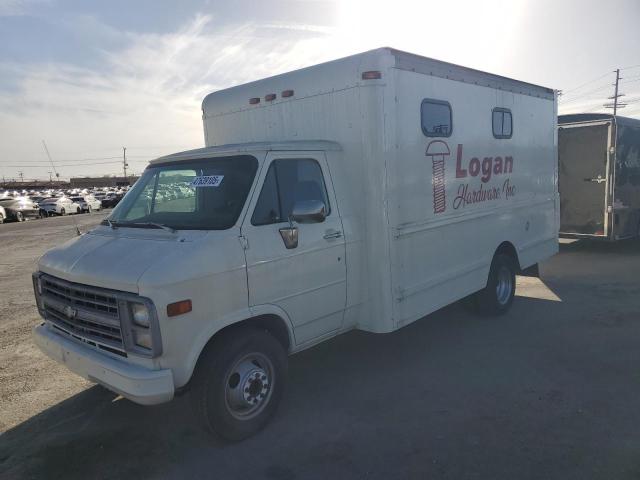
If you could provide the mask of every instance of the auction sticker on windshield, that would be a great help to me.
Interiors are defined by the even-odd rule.
[[[224,175],[215,175],[211,176],[197,176],[191,181],[190,186],[195,187],[218,187],[222,182]]]

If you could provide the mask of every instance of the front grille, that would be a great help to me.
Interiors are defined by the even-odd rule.
[[[107,290],[69,282],[47,275],[41,275],[41,282],[42,287],[41,304],[46,319],[53,323],[56,328],[65,332],[75,338],[104,350],[126,356],[123,342],[118,301],[117,297],[111,292]]]

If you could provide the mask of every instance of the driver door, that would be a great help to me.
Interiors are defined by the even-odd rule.
[[[293,325],[296,344],[300,345],[341,329],[346,300],[345,240],[324,153],[279,153],[271,152],[267,156],[259,181],[260,186],[253,198],[242,228],[242,234],[247,242],[246,256],[250,306],[269,304],[276,305],[286,312]],[[297,205],[313,203],[324,202],[326,216],[322,221],[288,222]],[[293,228],[297,236],[297,245],[286,244],[281,231]]]

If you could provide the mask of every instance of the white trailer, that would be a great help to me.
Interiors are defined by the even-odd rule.
[[[37,305],[46,322],[35,330],[36,341],[44,351],[76,372],[139,403],[148,404],[171,400],[175,391],[189,387],[204,424],[225,438],[242,439],[262,427],[276,408],[285,379],[286,356],[354,328],[381,333],[393,331],[463,297],[483,313],[500,314],[507,312],[515,295],[515,275],[557,252],[559,209],[556,148],[556,95],[549,89],[385,48],[216,92],[204,98],[203,113],[206,147],[157,159],[152,163],[104,223],[93,231],[42,256],[34,277]]]

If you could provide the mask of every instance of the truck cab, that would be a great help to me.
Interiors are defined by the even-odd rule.
[[[167,401],[190,381],[198,360],[215,334],[231,336],[241,325],[272,337],[284,353],[290,353],[342,331],[346,296],[345,236],[326,155],[340,155],[340,146],[331,142],[291,142],[287,143],[205,148],[169,156],[153,162],[113,213],[99,227],[44,255],[34,276],[37,304],[45,322],[35,330],[35,338],[42,349],[77,373],[139,403],[152,404]],[[245,416],[253,406],[238,393],[232,410]],[[253,363],[239,367],[237,389],[251,388],[252,380],[243,378]],[[272,385],[275,366],[260,368],[261,385]]]

